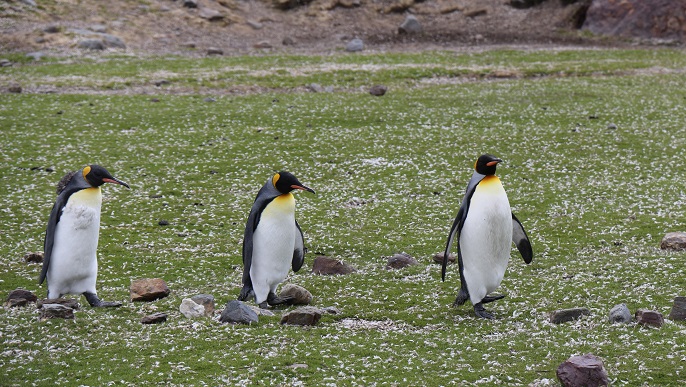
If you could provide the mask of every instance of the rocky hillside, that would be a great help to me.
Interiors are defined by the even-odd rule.
[[[399,48],[409,49],[455,45],[563,43],[609,42],[579,28],[603,34],[584,25],[589,7],[592,11],[602,3],[609,4],[618,3],[605,0],[115,0],[106,1],[52,0],[8,0],[0,3],[0,47],[3,52],[49,51],[54,53],[67,52],[76,49],[126,49],[137,53],[232,54],[264,50],[321,51],[344,49],[351,40],[359,37],[365,49]],[[611,16],[604,15],[599,21],[606,22]],[[656,3],[670,3],[670,0],[657,0]],[[683,34],[668,38],[680,40]],[[629,5],[639,0],[620,2]]]

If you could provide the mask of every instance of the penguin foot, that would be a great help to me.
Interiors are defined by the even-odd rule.
[[[269,309],[269,305],[268,305],[267,301],[265,301],[263,302],[258,304],[258,307],[261,309]]]
[[[488,311],[484,308],[481,302],[474,305],[474,311],[477,317],[488,319],[495,319],[494,315]]]
[[[294,299],[294,297],[279,297],[275,295],[276,294],[270,292],[268,295],[267,302],[270,306],[283,305],[283,304],[290,305],[291,305]]]
[[[482,304],[489,303],[498,300],[502,299],[506,296],[504,295],[497,295],[493,296],[488,296],[484,297],[481,301]]]
[[[118,307],[122,306],[122,302],[113,302],[101,301],[97,296],[95,293],[83,293],[87,300],[91,306],[92,307]]]
[[[252,287],[247,285],[244,285],[240,292],[239,296],[238,296],[237,300],[241,301],[245,301],[249,299],[250,297],[254,297],[255,296],[254,291]]]
[[[454,303],[453,302],[453,306],[460,306],[464,304],[468,299],[469,301],[469,293],[464,288],[460,288],[460,289]]]

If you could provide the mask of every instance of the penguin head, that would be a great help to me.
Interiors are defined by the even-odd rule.
[[[110,183],[122,185],[128,188],[130,188],[128,184],[124,182],[113,177],[105,168],[98,165],[90,165],[83,168],[82,173],[85,180],[93,187],[98,187],[106,183]]]
[[[275,188],[280,192],[284,194],[289,193],[295,189],[302,190],[314,193],[314,190],[301,184],[296,177],[292,174],[288,172],[284,171],[280,171],[275,174],[272,179],[272,182]]]
[[[502,160],[492,155],[488,154],[484,154],[478,158],[475,164],[475,168],[476,172],[486,176],[495,174],[497,165],[498,163],[502,162]]]

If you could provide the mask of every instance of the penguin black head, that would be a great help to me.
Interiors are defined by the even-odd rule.
[[[312,189],[301,184],[296,177],[292,174],[285,171],[281,171],[276,173],[272,179],[272,182],[275,188],[281,193],[286,194],[296,189],[310,192],[315,193]]]
[[[93,187],[98,187],[106,183],[110,183],[122,185],[128,188],[130,188],[128,184],[124,182],[113,177],[105,168],[98,165],[90,165],[83,168],[82,173],[85,180]]]
[[[489,154],[484,154],[478,158],[475,164],[475,170],[479,173],[486,176],[495,174],[497,165],[499,163],[503,161],[496,157]]]

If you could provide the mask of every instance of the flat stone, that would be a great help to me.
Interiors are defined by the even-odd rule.
[[[196,318],[201,317],[205,315],[205,311],[204,306],[198,304],[189,298],[184,298],[178,310],[187,318]]]
[[[582,387],[609,386],[609,381],[608,376],[601,359],[591,354],[587,354],[580,356],[572,356],[558,367],[556,373],[558,378],[564,387]]]
[[[0,67],[8,67],[12,66],[13,63],[9,60],[4,58],[2,59],[0,59]]]
[[[131,281],[130,292],[131,301],[152,301],[166,297],[170,294],[170,290],[164,280],[159,278],[155,278],[151,279],[142,279]]]
[[[677,251],[686,250],[686,232],[670,232],[665,235],[662,240],[660,245],[661,249],[666,250],[670,250]]]
[[[220,49],[215,47],[211,47],[207,49],[206,53],[208,56],[217,55],[223,55],[224,51]]]
[[[485,8],[476,8],[472,9],[466,10],[463,13],[465,17],[474,18],[486,15],[489,11]]]
[[[22,93],[23,89],[22,88],[19,84],[11,84],[7,89],[9,93],[18,93],[16,94]]]
[[[108,34],[100,34],[104,44],[108,47],[126,49],[126,45],[122,39],[114,35]]]
[[[223,20],[225,16],[220,12],[210,8],[204,7],[199,10],[198,16],[202,18],[212,22],[215,21],[219,21]]]
[[[626,304],[621,303],[617,305],[610,310],[609,315],[609,322],[614,324],[617,323],[630,323],[632,320],[632,316]]]
[[[167,313],[158,312],[153,314],[144,317],[140,320],[141,324],[156,324],[161,323],[167,320]]]
[[[278,297],[288,298],[292,298],[292,304],[297,305],[308,305],[313,301],[313,296],[308,290],[301,286],[293,284],[286,284],[282,289]]]
[[[15,306],[25,306],[28,302],[37,302],[37,297],[33,292],[23,289],[15,289],[9,293],[8,297],[7,297],[6,301],[10,307]]]
[[[337,315],[341,314],[341,311],[337,308],[333,306],[329,306],[322,309],[321,310],[325,313],[333,315]]]
[[[551,313],[550,318],[550,323],[558,324],[570,321],[575,320],[585,315],[590,315],[590,310],[586,308],[573,308],[569,309],[557,310]]]
[[[250,324],[259,322],[257,313],[244,303],[236,300],[233,300],[228,302],[220,317],[220,322],[224,323],[243,324]]]
[[[59,318],[64,319],[74,319],[74,309],[58,304],[43,304],[41,310],[40,319],[42,320]]]
[[[352,266],[338,260],[323,256],[319,256],[314,259],[312,272],[315,274],[324,275],[344,275],[352,273],[356,271]]]
[[[23,256],[23,260],[28,263],[42,263],[44,259],[44,253],[42,252],[28,252]]]
[[[37,301],[36,304],[37,309],[42,309],[43,305],[54,304],[58,304],[76,310],[80,309],[80,305],[76,299],[59,298],[57,299],[42,299]]]
[[[321,318],[322,314],[321,310],[317,308],[309,306],[305,306],[307,307],[302,307],[287,313],[282,316],[281,320],[281,324],[293,325],[308,326],[312,326],[317,324]]]
[[[168,80],[164,79],[157,79],[159,80],[154,80],[152,83],[156,86],[161,87],[159,86],[168,85],[172,83]],[[168,222],[167,223],[168,225]]]
[[[673,305],[669,315],[669,319],[675,321],[679,321],[686,320],[686,297],[681,297],[677,296],[679,297],[675,297]]]
[[[388,257],[387,262],[386,269],[401,269],[409,266],[413,266],[419,264],[419,262],[408,254],[404,253],[399,253],[401,254],[396,254],[390,257]]]
[[[375,85],[370,88],[369,93],[374,96],[384,96],[388,89],[386,86],[380,85]]]
[[[664,318],[662,314],[656,311],[645,309],[638,309],[635,314],[636,319],[638,324],[644,326],[650,326],[654,327],[659,328],[664,324]]]
[[[252,47],[259,49],[270,49],[273,47],[271,43],[268,41],[261,41],[257,43]]]
[[[256,30],[259,30],[263,28],[263,24],[259,22],[252,20],[247,20],[246,23],[247,25]]]
[[[432,257],[433,261],[437,263],[442,264],[444,257],[444,252],[439,252],[441,253],[437,253]],[[454,263],[456,260],[456,255],[452,253],[449,253],[448,258],[448,264]]]
[[[92,50],[104,50],[105,46],[102,40],[96,39],[86,39],[88,40],[83,40],[81,41],[77,44],[78,48]]]
[[[195,296],[191,297],[191,300],[200,305],[204,306],[204,312],[206,316],[210,316],[214,313],[215,309],[215,301],[214,296],[207,294],[200,294]]]

